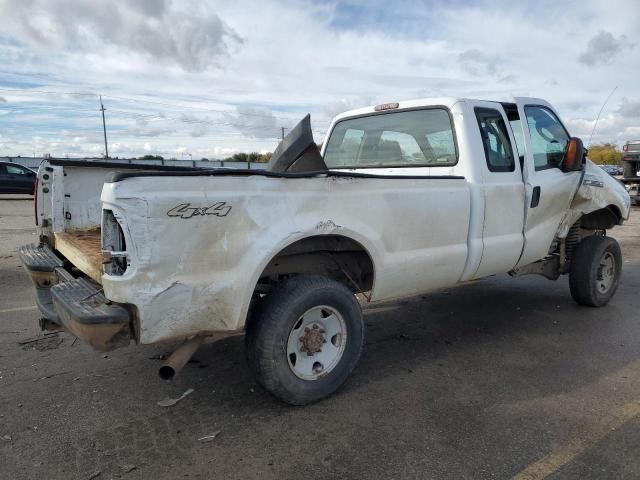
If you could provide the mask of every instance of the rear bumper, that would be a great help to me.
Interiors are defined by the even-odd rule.
[[[132,337],[131,318],[128,310],[122,305],[109,301],[103,294],[100,286],[83,278],[74,278],[64,267],[64,262],[46,245],[28,245],[20,248],[20,258],[25,268],[29,273],[37,289],[37,304],[43,315],[53,323],[58,323],[74,335],[98,350],[109,350],[128,345]]]

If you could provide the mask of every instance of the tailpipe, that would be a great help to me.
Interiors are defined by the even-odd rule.
[[[201,345],[204,339],[202,336],[197,336],[187,341],[177,348],[174,352],[163,364],[159,369],[158,373],[161,379],[166,380],[170,380],[178,374]]]

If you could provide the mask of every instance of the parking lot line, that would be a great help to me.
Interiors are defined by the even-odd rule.
[[[37,309],[37,306],[28,306],[24,307],[19,307],[7,309],[0,310],[0,314],[16,312],[23,311],[33,310]]]
[[[616,430],[632,419],[640,415],[640,402],[631,402],[626,404],[620,409],[610,414],[603,417],[602,421],[589,431],[581,438],[572,441],[533,463],[513,477],[512,480],[537,480],[546,478],[577,457],[591,448],[601,440],[612,432]]]

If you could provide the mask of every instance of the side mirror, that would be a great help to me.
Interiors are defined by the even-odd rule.
[[[561,169],[564,171],[581,171],[585,162],[586,152],[582,140],[576,137],[571,137],[566,144],[565,151],[561,165]]]

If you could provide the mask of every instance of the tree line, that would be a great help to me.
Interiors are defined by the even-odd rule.
[[[215,161],[232,162],[240,162],[263,163],[267,163],[271,160],[272,154],[271,152],[263,153],[253,152],[247,153],[241,152],[243,153],[237,153],[229,157],[221,159],[214,159]],[[148,154],[137,158],[140,160],[164,160],[164,157],[160,155],[154,155]],[[209,159],[203,156],[202,161],[208,161]]]
[[[611,143],[604,143],[592,145],[588,148],[588,158],[596,164],[607,165],[622,165],[623,152],[619,150],[615,144]]]

